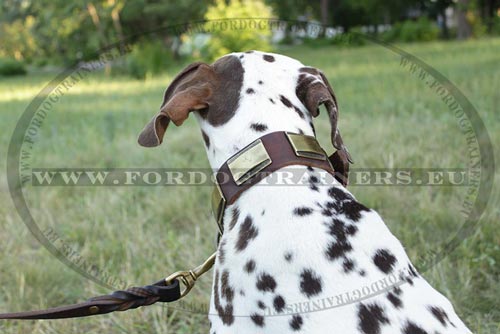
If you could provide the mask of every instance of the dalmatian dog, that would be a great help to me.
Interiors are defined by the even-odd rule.
[[[364,206],[332,176],[317,168],[302,166],[288,166],[279,171],[301,172],[306,181],[302,186],[260,186],[266,179],[246,191],[232,204],[227,207],[223,216],[224,233],[220,241],[214,271],[209,317],[211,334],[282,333],[401,334],[434,334],[471,333],[457,315],[450,302],[430,285],[415,269],[398,239],[390,232],[377,212]],[[228,54],[210,65],[203,63],[192,63],[176,77],[166,91],[160,111],[145,127],[138,141],[144,146],[155,146],[161,143],[170,120],[178,127],[192,111],[199,124],[211,167],[216,170],[229,158],[246,146],[267,133],[283,131],[315,136],[312,119],[318,115],[320,105],[325,105],[332,128],[331,143],[349,157],[337,127],[338,107],[332,88],[321,71],[286,56],[255,51]]]

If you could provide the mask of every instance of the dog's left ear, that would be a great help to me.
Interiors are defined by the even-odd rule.
[[[204,109],[208,107],[210,98],[213,92],[214,72],[211,66],[202,62],[197,62],[188,66],[176,76],[165,92],[160,111],[144,128],[139,135],[138,142],[141,146],[152,147],[160,145],[170,121],[179,127],[187,118],[190,111]]]
[[[312,68],[305,68],[303,73],[299,77],[296,89],[296,95],[308,110],[313,117],[319,116],[319,106],[324,105],[328,113],[331,126],[331,139],[332,145],[338,150],[330,159],[334,168],[344,180],[339,182],[347,185],[347,176],[349,168],[349,163],[354,163],[347,148],[344,144],[339,130],[337,126],[339,113],[337,100],[333,90],[325,75],[319,70]]]

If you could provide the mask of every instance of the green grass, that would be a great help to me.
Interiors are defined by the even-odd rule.
[[[209,209],[210,187],[27,188],[26,192],[30,208],[41,230],[50,227],[88,261],[129,284],[147,284],[175,271],[195,266],[214,250],[215,228]],[[458,128],[454,117],[440,100],[423,82],[400,67],[398,56],[379,46],[367,46],[358,48],[310,48],[302,47],[284,48],[279,51],[323,70],[330,79],[340,103],[340,125],[345,140],[356,162],[355,167],[463,167],[467,165],[465,140]],[[170,127],[163,147],[145,150],[136,144],[137,134],[157,110],[165,87],[179,69],[173,69],[169,74],[142,81],[121,77],[110,78],[97,74],[87,78],[68,92],[49,114],[34,149],[32,167],[208,167],[199,131],[192,117],[180,128]],[[18,119],[30,101],[55,74],[33,74],[26,77],[0,79],[0,157],[0,227],[0,311],[15,311],[41,308],[80,301],[90,296],[109,292],[69,269],[49,254],[32,236],[15,211],[8,190],[5,171],[5,159],[11,134]],[[423,273],[430,283],[452,300],[459,314],[475,333],[497,333],[500,329],[500,210],[499,173],[487,210],[478,228],[438,265]],[[395,187],[357,186],[350,189],[365,204],[378,210],[392,230],[405,246],[412,260],[432,249],[456,231],[463,219],[458,213],[466,189],[462,187]],[[404,49],[426,61],[456,84],[475,106],[487,127],[493,142],[496,156],[500,156],[500,73],[499,66],[500,38],[460,43],[446,42],[401,45]],[[172,308],[157,306],[93,318],[55,321],[0,322],[0,332],[8,333],[208,333],[208,322],[205,315],[178,310],[175,303]],[[200,305],[208,304],[211,281],[211,273],[200,280],[185,302]],[[323,114],[317,122],[320,141],[327,147],[329,127]]]

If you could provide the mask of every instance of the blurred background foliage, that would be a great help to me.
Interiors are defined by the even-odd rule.
[[[259,17],[272,18],[272,9],[262,1],[231,1],[228,3],[224,0],[216,0],[214,4],[208,8],[205,17],[209,22],[206,25],[207,30],[210,31],[211,39],[204,48],[207,58],[213,60],[228,53],[238,50],[250,50],[254,49],[258,50],[267,51],[271,51],[270,38],[272,33],[271,30],[262,30],[258,29],[254,30],[245,26],[246,21],[242,21],[240,25],[235,25],[236,29],[232,29],[229,21],[223,29],[219,29],[209,30],[213,26],[210,21],[228,18],[230,19]]]
[[[362,39],[352,38],[355,33],[367,33],[391,42],[409,42],[430,41],[438,39],[468,39],[500,34],[500,0],[321,0],[317,1],[293,0],[223,0],[201,1],[193,0],[171,1],[143,0],[36,0],[3,0],[0,5],[0,75],[13,75],[26,73],[26,65],[30,68],[65,66],[96,59],[101,48],[126,39],[133,49],[126,59],[116,63],[113,71],[108,69],[107,73],[124,73],[136,78],[145,78],[165,70],[169,65],[198,58],[211,60],[231,51],[253,49],[272,50],[272,45],[277,43],[288,44],[307,43],[311,45],[340,44],[345,43],[345,36],[351,34],[349,44],[364,44]],[[206,32],[193,33],[185,23],[232,18],[256,18],[272,18],[289,21],[283,32],[264,29],[215,27],[210,21],[205,25]],[[309,33],[307,22],[315,22],[329,28],[314,34]],[[302,31],[297,30],[297,22],[304,22]]]

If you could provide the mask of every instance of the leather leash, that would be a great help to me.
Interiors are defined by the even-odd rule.
[[[16,319],[20,320],[35,319],[58,319],[84,317],[109,313],[117,311],[124,311],[142,306],[147,306],[159,302],[174,302],[185,296],[193,287],[197,279],[211,268],[215,261],[216,253],[213,253],[203,264],[191,270],[177,272],[162,280],[152,284],[140,287],[134,287],[124,290],[119,290],[107,295],[98,296],[81,303],[42,310],[22,312],[0,314],[0,319]],[[180,285],[181,282],[186,286],[182,291]]]
[[[57,319],[83,317],[109,313],[116,311],[123,311],[160,302],[171,302],[177,300],[181,297],[179,281],[175,280],[168,286],[163,280],[154,284],[141,287],[134,287],[121,291],[116,291],[110,294],[92,298],[85,302],[68,306],[64,306],[43,310],[12,313],[0,314],[0,319],[17,319],[21,320],[28,319]]]
[[[216,174],[216,185],[212,197],[212,207],[219,229],[219,238],[223,232],[222,218],[226,206],[233,203],[243,192],[278,169],[291,165],[303,165],[320,168],[335,176],[337,180],[345,186],[347,185],[348,163],[344,152],[338,151],[328,157],[314,137],[284,132],[274,132],[261,137],[240,151],[225,162]],[[153,284],[140,287],[134,287],[124,290],[119,290],[107,295],[98,296],[81,303],[42,310],[0,314],[0,319],[16,319],[20,320],[35,319],[57,319],[83,317],[98,315],[119,311],[123,311],[153,304],[159,302],[174,302],[187,295],[194,285],[197,279],[212,268],[217,254],[213,253],[205,262],[192,270],[176,272],[164,279]],[[181,282],[185,287],[181,291]],[[224,177],[231,174],[230,178]]]

